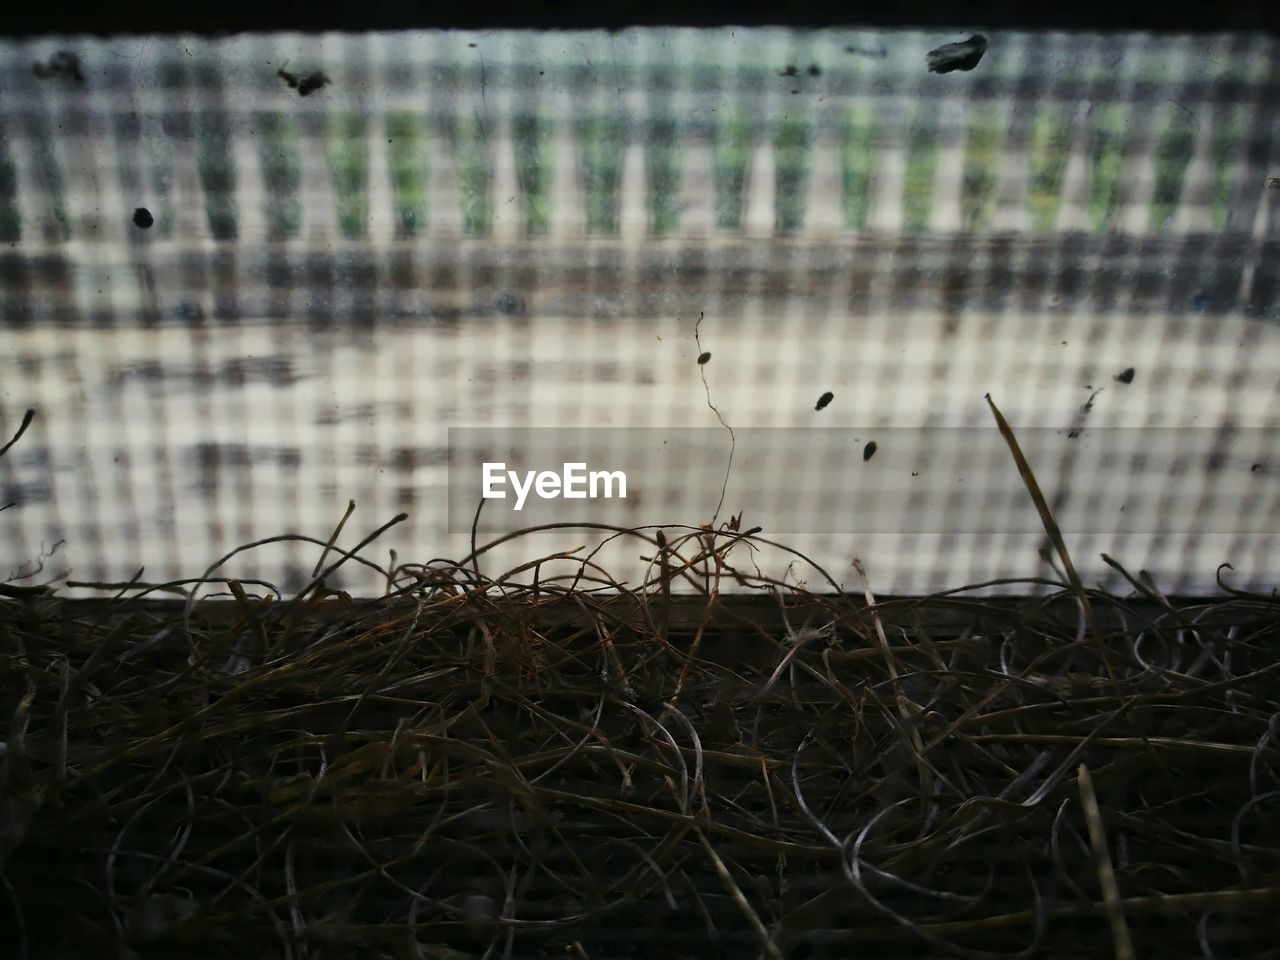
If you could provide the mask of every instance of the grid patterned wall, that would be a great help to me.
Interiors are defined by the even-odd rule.
[[[32,406],[40,420],[0,464],[3,559],[19,574],[61,542],[45,569],[83,580],[192,576],[236,544],[286,531],[325,537],[352,498],[368,531],[402,509],[412,516],[380,545],[423,559],[466,554],[466,539],[445,532],[448,426],[683,427],[733,428],[838,426],[863,431],[993,425],[982,398],[989,391],[1016,428],[1061,428],[1062,451],[1035,464],[1059,506],[1113,494],[1145,534],[1088,535],[1071,544],[1086,578],[1116,583],[1099,550],[1153,571],[1166,589],[1210,589],[1217,564],[1232,561],[1240,585],[1271,586],[1277,470],[1268,445],[1280,366],[1280,190],[1278,49],[1273,39],[1001,34],[972,73],[928,74],[925,52],[957,35],[724,29],[545,34],[274,35],[231,38],[55,38],[0,46],[0,424],[10,432]],[[834,516],[830,535],[795,538],[840,581],[860,555],[881,591],[912,592],[1044,571],[1036,536],[915,534],[851,536]],[[302,549],[262,548],[231,570],[295,586],[314,561]],[[969,486],[950,502],[972,512],[991,484],[943,451],[921,447],[912,460]],[[663,497],[636,507],[635,522],[695,522],[675,463]],[[1118,427],[1140,456],[1106,475],[1078,449]],[[821,483],[858,504],[859,478],[798,459],[795,483]],[[495,567],[566,546],[546,535],[495,553]],[[644,576],[634,542],[603,557],[626,580]],[[327,82],[304,97],[279,71],[298,78],[322,71]],[[60,50],[76,55],[80,77],[49,69]],[[1183,461],[1162,455],[1179,429],[1189,431]],[[1257,524],[1215,524],[1233,503]],[[145,230],[132,221],[139,206],[155,219]],[[351,589],[378,589],[352,573]]]

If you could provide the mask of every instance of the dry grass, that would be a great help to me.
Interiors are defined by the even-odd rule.
[[[831,590],[809,593],[745,571],[758,532],[722,527],[616,531],[653,559],[653,581],[628,589],[586,561],[569,580],[543,576],[549,557],[494,576],[483,571],[484,547],[459,562],[393,566],[385,597],[363,601],[326,589],[323,582],[387,527],[345,552],[330,537],[312,585],[292,600],[265,585],[205,575],[187,583],[112,585],[112,600],[72,602],[38,590],[0,596],[0,906],[5,954],[16,957],[562,957],[1077,956],[1248,957],[1274,950],[1280,901],[1278,603],[1274,598],[1237,594],[1199,602],[1165,598],[1146,586],[1127,599],[1087,590],[1074,576],[1046,597],[974,601],[959,590],[928,598],[857,598]]]

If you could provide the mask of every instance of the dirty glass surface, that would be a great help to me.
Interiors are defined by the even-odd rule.
[[[377,561],[465,556],[480,485],[449,454],[450,429],[500,428],[518,459],[524,430],[587,431],[637,462],[628,500],[609,504],[609,522],[760,525],[850,585],[856,556],[880,593],[918,593],[1003,577],[1052,576],[1028,500],[984,398],[989,394],[1026,445],[1085,583],[1122,587],[1103,551],[1172,592],[1210,592],[1221,563],[1232,586],[1270,590],[1280,556],[1276,400],[1280,377],[1280,95],[1274,38],[992,33],[977,64],[930,71],[969,53],[929,54],[974,32],[633,29],[616,33],[426,33],[38,39],[0,44],[0,443],[35,409],[33,425],[1,463],[0,578],[29,583],[193,577],[240,544],[289,532],[326,540],[352,499],[357,505],[339,543],[349,547],[402,511],[409,515],[367,551]],[[220,572],[298,590],[310,577],[320,546],[271,543],[235,556]],[[598,530],[561,530],[513,540],[484,555],[488,573],[605,539]],[[620,580],[644,579],[643,545],[622,538],[594,557]],[[377,574],[349,563],[333,585],[368,595],[386,587]],[[761,546],[753,562],[778,577],[796,557]],[[663,453],[662,431],[680,429],[682,440]],[[803,561],[792,578],[822,581]]]

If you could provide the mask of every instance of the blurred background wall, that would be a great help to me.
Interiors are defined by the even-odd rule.
[[[1055,507],[1094,519],[1067,542],[1085,582],[1120,588],[1103,550],[1173,592],[1208,592],[1223,561],[1234,586],[1271,589],[1279,557],[1275,399],[1280,378],[1280,46],[1268,35],[994,34],[973,71],[930,75],[925,53],[974,31],[948,32],[746,29],[59,38],[0,43],[0,432],[8,440],[30,407],[38,418],[1,464],[0,574],[40,582],[193,577],[238,544],[287,532],[326,539],[352,498],[358,507],[340,542],[349,546],[402,510],[410,515],[367,552],[376,561],[465,556],[471,536],[448,523],[449,427],[601,428],[705,428],[714,475],[724,480],[726,430],[836,428],[860,439],[847,465],[821,444],[761,478],[732,473],[721,516],[765,510],[749,482],[823,514],[787,540],[852,587],[850,560],[860,556],[879,592],[915,593],[1001,577],[1047,575],[1041,533],[1010,531],[990,480],[940,429],[996,429],[983,397],[989,393],[1018,432],[1043,438],[1032,464]],[[709,522],[703,473],[655,459],[627,516],[633,524]],[[860,521],[884,494],[915,482],[948,491],[945,509],[899,533],[869,532]],[[320,549],[294,543],[248,550],[222,571],[295,589],[306,581]],[[525,537],[485,555],[489,573],[601,538],[586,530]],[[646,576],[643,544],[622,539],[595,558],[632,585]],[[382,592],[378,575],[350,564],[337,583],[357,593]],[[793,557],[762,549],[753,561],[779,577]],[[881,437],[878,457],[863,464],[861,438]]]

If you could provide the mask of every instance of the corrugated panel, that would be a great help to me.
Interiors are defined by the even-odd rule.
[[[0,426],[10,434],[30,406],[40,417],[0,466],[0,535],[6,571],[64,573],[83,581],[191,577],[240,543],[291,531],[325,539],[352,498],[359,508],[341,542],[351,544],[403,509],[411,517],[376,544],[376,561],[465,556],[471,537],[450,530],[447,505],[475,481],[448,472],[448,427],[601,428],[628,444],[627,428],[704,428],[706,460],[648,459],[629,523],[706,523],[707,477],[725,478],[727,427],[764,446],[801,428],[841,428],[779,462],[739,460],[721,512],[791,518],[791,542],[843,583],[858,555],[880,591],[919,592],[1001,577],[1044,574],[1041,535],[1013,529],[1008,478],[937,431],[995,428],[983,398],[989,392],[1019,432],[1040,444],[1034,465],[1059,510],[1084,519],[1069,541],[1086,582],[1119,583],[1099,552],[1154,572],[1165,590],[1210,590],[1218,563],[1234,563],[1236,585],[1267,588],[1278,555],[1273,405],[1280,374],[1280,220],[1277,42],[1265,37],[997,35],[974,71],[928,74],[925,53],[956,35],[776,30],[633,30],[620,33],[521,33],[49,39],[0,45]],[[300,587],[319,549],[294,542],[240,554],[227,572]],[[489,573],[600,537],[589,531],[529,537],[485,554]],[[896,505],[915,482],[946,503],[894,534],[864,520],[887,497]],[[596,559],[633,585],[646,575],[641,542],[612,543]],[[378,576],[352,568],[343,582],[350,590],[379,591]],[[764,549],[753,561],[780,576],[791,557]],[[58,50],[75,55],[83,81],[53,69]],[[863,465],[861,443],[879,437],[880,453]],[[326,81],[303,97],[297,85],[319,72]],[[155,217],[147,230],[132,221],[138,207]]]

